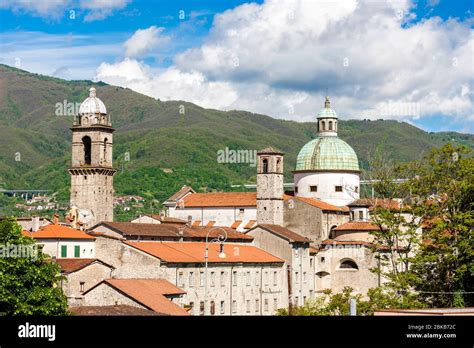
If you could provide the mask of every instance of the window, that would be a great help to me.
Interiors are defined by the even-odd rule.
[[[277,160],[277,172],[281,172],[281,160],[279,157]]]
[[[294,191],[296,193],[298,193],[298,186],[295,186]]]
[[[278,308],[278,300],[279,299],[275,298],[273,300],[273,309],[275,312]]]
[[[268,299],[265,299],[264,302],[264,311],[267,312],[268,312],[269,308],[269,303]]]
[[[239,213],[242,214],[246,211],[245,210],[244,208],[239,208]]]
[[[232,313],[236,313],[237,311],[237,305],[236,300],[233,300],[232,303]]]
[[[200,272],[199,283],[201,287],[204,286],[204,282],[205,278],[204,276],[204,272],[200,271],[202,272]]]
[[[256,312],[258,313],[260,309],[259,299],[256,299],[255,302],[255,312]]]
[[[311,185],[310,188],[310,192],[317,192],[317,186],[315,185]]]
[[[262,162],[262,169],[263,173],[268,173],[268,161],[267,159],[263,159]]]
[[[220,304],[220,314],[225,314],[225,301],[221,301]]]
[[[298,284],[299,282],[299,272],[295,272],[295,283]]]
[[[325,262],[325,257],[321,257],[320,259],[322,264],[323,263]]]
[[[307,300],[306,296],[304,296],[303,299],[303,305],[305,305]]]
[[[249,286],[251,285],[251,275],[250,271],[247,271],[246,274],[246,285]]]
[[[232,282],[233,286],[237,286],[237,280],[238,280],[237,278],[238,274],[237,276],[237,271],[233,271],[233,280]]]
[[[329,120],[328,125],[329,130],[332,130],[333,129],[332,125],[333,125],[332,121],[330,121]]]
[[[246,312],[249,313],[250,313],[251,309],[250,300],[246,300]]]
[[[210,277],[211,282],[211,286],[215,286],[215,272],[211,272]]]
[[[358,266],[357,265],[354,261],[350,260],[346,260],[342,262],[341,261],[340,268],[343,269],[354,269],[358,270]]]
[[[223,271],[221,271],[220,276],[220,283],[221,287],[225,286],[225,272]]]
[[[215,315],[215,302],[213,301],[211,301],[210,306],[210,313],[211,315]]]
[[[66,245],[62,245],[61,248],[61,257],[67,257],[67,247]]]
[[[82,139],[83,144],[84,156],[84,164],[89,165],[91,164],[91,138],[88,136],[84,136]]]
[[[303,282],[306,283],[307,281],[306,276],[306,272],[303,272]]]
[[[80,246],[76,246],[78,245],[74,246],[74,257],[78,258],[79,256],[80,258]]]
[[[201,301],[200,304],[200,315],[204,315],[205,313],[205,305],[203,301]]]
[[[359,188],[357,185],[355,188],[355,192],[358,193],[359,189]]]
[[[80,282],[80,291],[81,293],[84,292],[85,282]]]
[[[266,270],[264,273],[264,283],[267,287],[268,283],[268,273]]]
[[[260,271],[256,271],[255,280],[255,285],[258,286],[260,285]]]
[[[325,121],[321,121],[321,130],[324,131],[325,129]]]
[[[184,285],[183,272],[179,272],[178,275],[178,282],[179,286],[183,287]]]
[[[194,272],[189,272],[189,286],[192,287],[194,286]]]
[[[342,191],[342,186],[335,186],[335,192],[342,192],[343,190]]]
[[[310,266],[312,269],[313,265],[313,259],[311,256],[310,261]]]
[[[106,137],[103,142],[103,147],[104,145],[103,152],[103,160],[106,161],[107,159],[107,143],[108,139]]]
[[[364,215],[363,211],[359,211],[359,220],[363,220],[364,219]]]
[[[278,276],[277,271],[274,271],[273,276],[273,283],[276,287],[277,284],[277,282]]]

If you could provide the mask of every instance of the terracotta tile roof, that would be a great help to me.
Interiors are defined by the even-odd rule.
[[[256,207],[256,192],[212,192],[208,193],[194,193],[189,195],[184,198],[184,207],[252,207]]]
[[[244,227],[244,229],[249,229],[253,227],[256,223],[256,220],[249,220],[249,221]]]
[[[310,255],[314,255],[318,253],[326,250],[327,249],[312,247],[310,247]]]
[[[321,242],[322,245],[368,245],[366,246],[372,245],[371,243],[364,241],[353,241],[339,240],[331,239],[327,239]]]
[[[194,222],[193,220],[192,226],[201,226],[201,220],[195,220]]]
[[[166,200],[166,202],[174,202],[180,199],[184,196],[189,192],[190,192],[194,193],[195,191],[190,187],[185,185],[178,191]]]
[[[370,222],[362,221],[355,221],[351,222],[348,222],[334,228],[335,231],[376,231],[380,230],[379,226],[376,225]]]
[[[206,227],[211,227],[215,225],[216,221],[209,221],[206,225]]]
[[[370,199],[366,198],[362,198],[354,201],[347,205],[347,206],[352,207],[350,206],[359,207],[367,207],[372,206],[373,203],[372,203]]]
[[[283,155],[284,153],[272,147],[268,147],[264,149],[258,151],[258,154],[278,154]]]
[[[392,199],[388,199],[376,198],[374,199],[370,199],[371,206],[368,210],[372,210],[376,207],[382,207],[386,209],[391,209],[398,210],[404,208],[403,204],[400,200]]]
[[[123,315],[130,316],[155,316],[161,314],[147,309],[129,305],[114,305],[112,306],[88,306],[70,307],[69,310],[72,313],[77,316],[119,316]]]
[[[61,272],[64,273],[72,273],[84,268],[93,263],[96,262],[100,263],[108,267],[113,268],[115,268],[114,267],[105,263],[98,259],[92,258],[88,259],[74,258],[59,258],[55,259],[55,261],[61,268]]]
[[[141,236],[145,237],[170,238],[176,238],[176,240],[182,237],[185,239],[194,240],[204,240],[208,232],[211,230],[209,237],[217,237],[222,229],[226,231],[228,241],[250,241],[254,239],[251,236],[238,232],[228,227],[219,227],[215,226],[211,227],[194,226],[190,227],[174,224],[160,224],[142,223],[120,222],[102,222],[91,228],[93,229],[102,226],[109,228],[116,232],[121,234],[125,237],[137,237]],[[98,232],[90,231],[89,234],[94,235],[103,235],[103,232]]]
[[[147,216],[163,223],[170,223],[181,224],[185,224],[188,222],[186,221],[178,218],[172,217],[162,216],[158,214],[144,214]]]
[[[320,209],[326,211],[340,211],[347,212],[349,211],[348,207],[339,207],[322,201],[314,198],[300,197],[285,195],[284,199],[286,200],[291,199],[296,199],[303,202],[319,208]]]
[[[291,242],[309,243],[311,240],[284,227],[279,225],[267,224],[261,224],[255,227],[260,227],[277,235]]]
[[[242,222],[242,221],[237,220],[237,221],[234,222],[231,226],[232,229],[237,229]]]
[[[158,258],[164,262],[175,263],[204,263],[205,243],[199,242],[143,242],[123,242],[126,244],[136,248]],[[209,244],[209,255],[208,262],[213,263],[280,263],[284,261],[254,246],[248,245],[233,244],[225,243],[224,248],[225,258],[219,258],[220,244]]]
[[[104,283],[114,288],[145,307],[158,313],[169,315],[190,315],[187,311],[165,297],[166,296],[178,295],[185,294],[185,291],[175,286],[166,280],[162,279],[107,279],[85,292],[84,295],[88,293],[93,289],[103,283]]]
[[[37,239],[75,239],[94,240],[94,237],[82,231],[65,226],[61,225],[54,224],[50,224],[41,227],[37,232],[33,232],[23,231],[23,235]]]

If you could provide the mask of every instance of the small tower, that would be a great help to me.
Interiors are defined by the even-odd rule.
[[[257,153],[258,160],[257,171],[257,224],[270,224],[283,225],[283,197],[284,193],[283,186],[283,165],[284,153],[271,148],[267,148]]]
[[[72,134],[72,164],[68,171],[71,176],[70,203],[71,207],[77,207],[77,220],[87,228],[101,221],[113,221],[113,198],[114,194],[113,177],[116,171],[113,167],[112,162],[113,129],[104,104],[96,95],[96,90],[93,86],[90,90],[90,96],[84,100],[79,109],[79,114],[74,118],[74,122],[71,128]]]
[[[328,96],[326,96],[324,108],[318,115],[317,119],[318,131],[318,136],[337,136],[338,126],[338,117],[336,113],[330,108],[330,101]]]

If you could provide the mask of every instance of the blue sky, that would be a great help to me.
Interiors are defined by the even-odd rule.
[[[96,0],[52,0],[15,2],[0,0],[0,63],[16,66],[29,71],[70,79],[91,79],[124,86],[159,99],[184,99],[206,107],[222,109],[243,109],[285,119],[310,121],[321,107],[327,90],[341,118],[387,118],[407,121],[430,131],[451,130],[473,133],[474,114],[473,107],[473,10],[471,1],[434,0],[414,2],[400,0],[363,2],[349,1],[255,1],[251,3],[244,1],[196,0],[176,1],[110,0],[105,8]]]

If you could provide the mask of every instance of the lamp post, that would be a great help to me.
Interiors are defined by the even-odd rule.
[[[226,256],[224,252],[224,243],[227,238],[227,233],[224,228],[220,227],[214,227],[209,230],[206,235],[205,244],[205,256],[204,254],[205,262],[205,273],[204,284],[205,288],[204,301],[205,306],[204,307],[204,313],[205,315],[205,310],[207,306],[207,294],[208,292],[207,287],[208,269],[209,245],[213,243],[220,243],[220,247],[219,258],[225,258]],[[210,233],[215,230],[220,230],[220,234],[216,237],[210,240],[209,239]]]

